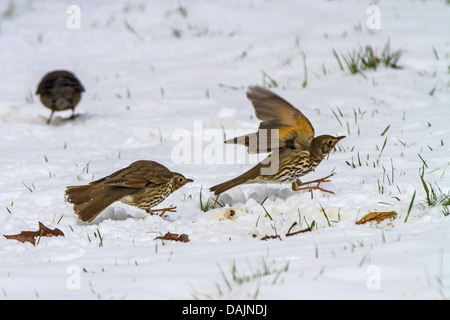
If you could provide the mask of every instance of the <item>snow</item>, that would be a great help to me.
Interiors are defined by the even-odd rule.
[[[444,299],[450,297],[450,222],[442,206],[428,206],[419,172],[426,161],[424,180],[449,194],[450,152],[449,14],[450,6],[444,1],[380,1],[381,30],[369,30],[366,25],[370,1],[201,1],[75,1],[81,12],[81,29],[68,29],[67,2],[46,1],[2,1],[0,8],[0,58],[3,62],[0,80],[0,165],[0,235],[38,230],[38,220],[50,228],[59,228],[66,237],[41,238],[36,246],[0,237],[0,299]],[[249,85],[261,84],[274,78],[279,87],[271,88],[301,110],[315,127],[316,134],[346,135],[334,152],[303,180],[312,180],[336,173],[324,187],[336,194],[293,192],[288,185],[243,185],[230,190],[219,198],[226,206],[203,211],[199,205],[211,196],[207,188],[245,172],[258,158],[246,155],[242,147],[223,146],[223,135],[230,139],[237,130],[256,130],[258,122],[244,92]],[[195,181],[172,194],[159,207],[177,206],[177,212],[161,218],[121,203],[114,203],[90,224],[81,223],[64,197],[65,186],[83,184],[105,176],[139,159],[155,160]],[[87,89],[76,110],[79,116],[75,121],[64,121],[71,111],[56,113],[51,126],[44,123],[50,113],[34,94],[39,79],[53,69],[71,69]],[[392,50],[402,49],[406,52],[399,61],[400,69],[379,68],[375,71],[364,71],[365,77],[341,70],[332,52],[345,53],[370,43],[380,53],[389,39]],[[355,225],[356,221],[372,211],[396,211],[399,217],[376,224]],[[180,144],[180,132],[193,153],[181,162],[172,151]],[[167,232],[188,234],[189,243],[154,240]],[[305,229],[314,222],[314,230],[288,237],[285,233]],[[223,159],[213,158],[212,149],[223,151]],[[303,54],[307,65],[307,83],[303,88],[305,78]],[[408,210],[415,191],[415,198],[408,217]],[[280,238],[261,240],[266,235]]]

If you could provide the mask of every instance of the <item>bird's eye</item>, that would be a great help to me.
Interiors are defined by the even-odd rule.
[[[181,177],[179,178],[178,179],[179,183],[182,183],[183,182],[183,178]]]
[[[328,143],[329,146],[332,146],[333,145],[333,141],[331,140],[329,140]]]

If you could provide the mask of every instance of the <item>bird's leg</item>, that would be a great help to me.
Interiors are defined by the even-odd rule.
[[[72,120],[76,118],[75,112],[75,108],[71,108],[72,110],[72,115],[67,119]]]
[[[151,215],[153,215],[157,213],[161,217],[167,212],[176,212],[176,207],[172,206],[168,208],[158,209],[153,210],[149,208],[145,211]],[[162,213],[159,213],[160,212]]]
[[[297,186],[294,186],[295,182],[294,182],[292,187],[293,191],[310,190],[320,190],[320,191],[332,194],[334,194],[334,192],[327,190],[324,189],[318,186],[319,185],[314,186],[310,186],[301,188]]]
[[[323,178],[311,181],[305,182],[303,182],[299,179],[292,183],[292,187],[293,191],[308,190],[319,190],[328,193],[334,194],[334,192],[320,188],[320,184],[324,182],[330,182],[329,178],[335,174],[333,173]],[[311,184],[316,182],[316,186],[311,186],[300,188],[302,186]]]
[[[47,124],[50,124],[54,113],[56,111],[52,110],[50,116],[47,121]]]

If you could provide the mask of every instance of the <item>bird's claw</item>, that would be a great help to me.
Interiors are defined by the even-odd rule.
[[[155,210],[149,209],[145,211],[151,215],[153,215],[157,214],[161,217],[167,212],[176,212],[176,210],[174,210],[178,207],[174,206],[170,206],[172,207],[160,209],[153,209]],[[162,213],[157,213],[160,212]]]
[[[311,181],[305,182],[301,182],[299,179],[292,187],[293,191],[310,190],[319,190],[323,192],[329,193],[334,195],[334,192],[320,188],[319,185],[326,182],[330,182],[332,181],[327,178],[329,178],[336,174],[334,173],[331,174],[323,178]],[[314,186],[310,186],[301,188],[300,186],[312,184],[312,183],[316,183],[318,185]]]

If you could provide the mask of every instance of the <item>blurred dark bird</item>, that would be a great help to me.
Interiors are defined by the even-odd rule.
[[[66,193],[68,201],[74,205],[74,211],[82,221],[90,222],[97,216],[107,207],[116,201],[120,201],[129,205],[135,206],[152,215],[159,211],[161,216],[166,212],[175,212],[176,207],[172,207],[163,209],[153,210],[151,208],[159,204],[172,193],[187,183],[194,181],[186,178],[182,175],[171,171],[157,162],[141,160],[132,163],[127,167],[119,170],[101,179],[94,181],[87,185],[75,186],[70,186],[66,188]]]
[[[49,125],[55,111],[61,111],[69,109],[72,109],[72,116],[68,119],[74,119],[75,115],[74,110],[81,98],[81,93],[85,91],[83,86],[73,73],[63,70],[57,70],[46,74],[41,80],[35,93],[40,96],[40,100],[44,106],[52,110],[50,116],[47,121]]]
[[[218,195],[240,184],[257,183],[291,183],[294,191],[315,189],[330,193],[334,193],[319,187],[320,183],[327,182],[332,175],[314,181],[302,182],[299,178],[314,170],[324,158],[344,136],[335,137],[328,135],[314,136],[314,129],[310,122],[303,114],[284,99],[267,89],[257,86],[251,86],[247,92],[247,96],[251,101],[258,119],[262,120],[257,132],[238,137],[225,141],[225,143],[241,144],[247,147],[248,153],[265,153],[272,152],[269,156],[248,171],[233,179],[210,188],[211,191]],[[300,188],[313,183],[317,185]]]

